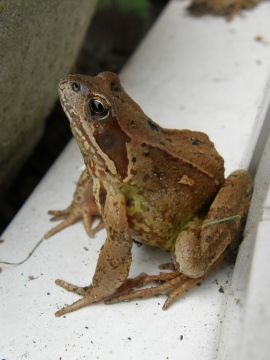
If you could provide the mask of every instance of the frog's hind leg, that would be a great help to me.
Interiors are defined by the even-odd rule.
[[[131,291],[133,291],[132,288],[139,288],[151,283],[155,282],[156,283],[163,283],[167,281],[171,280],[181,275],[178,270],[168,273],[160,272],[160,274],[158,275],[147,275],[146,273],[142,273],[137,276],[134,278],[128,278],[122,285],[118,290],[118,294],[123,292],[123,294],[126,290]]]
[[[208,270],[203,277],[197,278],[192,278],[185,276],[185,280],[180,284],[179,284],[173,289],[166,294],[167,298],[163,306],[163,310],[165,310],[180,296],[184,293],[207,277],[215,270],[220,266],[226,257],[230,254],[230,250],[228,248]]]
[[[144,289],[136,290],[132,288],[121,291],[124,285],[120,288],[118,292],[113,295],[102,299],[105,300],[105,304],[112,304],[125,301],[129,301],[133,299],[143,298],[166,293],[168,297],[162,309],[166,310],[173,301],[184,292],[202,280],[200,279],[192,279],[176,271],[173,276],[169,272],[168,276],[164,276],[164,274],[155,276],[150,276],[143,274],[132,280],[135,280],[135,284],[138,277],[140,283],[145,275],[146,275],[145,281],[148,283],[153,281],[162,283],[157,286]],[[61,280],[56,280],[56,284],[67,290],[83,297],[71,305],[68,305],[56,312],[55,316],[59,317],[89,305],[98,301],[94,296],[87,296],[87,292],[92,288],[86,287],[79,287]],[[164,278],[170,278],[165,281]],[[169,293],[166,292],[170,289]]]
[[[78,182],[76,190],[74,194],[72,204],[68,208],[64,210],[50,211],[48,213],[53,216],[50,221],[56,221],[64,219],[65,220],[45,234],[44,238],[47,239],[58,232],[71,225],[83,219],[84,226],[87,233],[89,237],[93,238],[95,233],[104,228],[105,225],[102,219],[94,198],[93,193],[92,184],[88,177],[86,169],[82,174]],[[101,219],[95,228],[92,228],[93,220],[97,218]]]
[[[249,174],[243,170],[237,170],[228,177],[216,196],[209,210],[204,219],[196,218],[185,226],[178,236],[175,245],[174,253],[172,255],[176,268],[181,272],[192,278],[204,277],[213,264],[217,262],[224,252],[232,253],[241,243],[245,223],[249,208],[252,192],[252,180]]]
[[[152,296],[165,294],[167,297],[162,309],[167,310],[170,305],[181,295],[200,282],[221,265],[228,253],[229,249],[215,262],[203,277],[195,278],[191,278],[183,274],[176,270],[169,273],[164,273],[162,272],[158,275],[147,275],[145,272],[132,279],[127,279],[125,283],[119,288],[117,293],[116,293],[105,301],[106,304],[114,304],[119,302],[128,301],[140,298],[144,298]],[[138,290],[134,290],[135,286],[137,288],[150,284],[151,283],[159,283],[159,285]],[[172,268],[172,263],[166,264],[165,268]]]
[[[241,241],[244,226],[249,207],[252,187],[252,181],[249,175],[246,171],[240,170],[233,173],[225,182],[223,186],[217,195],[208,213],[204,219],[196,218],[188,224],[179,235],[172,253],[174,264],[174,271],[170,273],[161,273],[155,276],[150,276],[146,274],[142,274],[133,279],[127,279],[126,283],[119,289],[120,293],[115,293],[106,303],[113,303],[165,293],[168,297],[163,307],[164,311],[179,296],[201,281],[217,268],[224,260],[228,256],[237,248]],[[138,290],[134,290],[135,287],[144,286],[152,282],[159,283],[157,286]],[[229,218],[234,215],[240,215],[239,217],[223,222],[217,222],[217,220]],[[171,269],[171,265],[166,264],[161,267],[164,269]]]
[[[158,275],[151,276],[143,273],[132,279],[127,279],[125,283],[118,289],[117,293],[113,294],[109,299],[104,302],[107,304],[113,304],[118,302],[127,301],[134,299],[143,298],[155,295],[162,294],[168,290],[173,288],[181,282],[185,281],[187,277],[183,275],[177,271],[170,273],[162,273]],[[152,282],[159,283],[159,285],[138,290],[133,289],[144,286]]]
[[[98,302],[100,299],[96,294],[94,288],[93,290],[93,286],[80,287],[59,279],[54,282],[59,286],[70,292],[72,292],[78,295],[82,296],[82,298],[76,301],[72,304],[64,307],[56,312],[54,316],[59,317],[69,313],[80,309],[94,303]],[[105,297],[102,299],[104,300],[107,298]]]

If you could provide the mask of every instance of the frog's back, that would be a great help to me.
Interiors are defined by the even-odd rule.
[[[207,134],[198,131],[169,129],[161,128],[161,132],[163,136],[165,146],[170,154],[184,161],[189,162],[202,171],[209,174],[209,176],[214,178],[216,182],[220,183],[220,186],[224,181],[224,161],[215,148],[213,142],[211,142]]]

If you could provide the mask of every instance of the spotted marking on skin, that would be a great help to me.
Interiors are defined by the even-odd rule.
[[[96,154],[96,149],[95,148],[91,146],[90,149],[90,150],[92,154]]]
[[[74,127],[75,132],[77,133],[80,138],[82,138],[82,132],[80,131],[78,127]]]
[[[137,126],[134,120],[130,120],[130,125],[133,127],[131,128],[136,128]]]
[[[100,183],[99,194],[99,202],[102,208],[103,206],[103,209],[105,204],[107,193],[106,189],[105,189],[103,184],[101,185]]]
[[[200,141],[197,139],[196,139],[192,141],[192,145],[197,146],[201,145],[200,144]]]
[[[191,187],[194,186],[194,180],[190,178],[186,175],[183,175],[179,182],[181,184],[186,185]]]
[[[86,141],[84,141],[84,146],[86,150],[89,150],[90,148],[90,146],[88,142]]]
[[[122,90],[122,88],[120,84],[115,82],[116,81],[112,81],[110,84],[110,87],[111,91],[116,92],[121,92]]]
[[[147,121],[149,126],[152,131],[159,131],[160,129],[158,125],[154,123],[151,119],[148,119]]]

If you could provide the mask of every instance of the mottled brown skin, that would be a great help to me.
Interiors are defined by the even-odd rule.
[[[73,134],[81,150],[87,168],[81,178],[72,204],[67,210],[50,212],[57,218],[64,217],[65,221],[45,235],[48,237],[82,217],[89,236],[93,234],[105,225],[107,233],[107,238],[101,251],[91,286],[85,287],[78,287],[58,279],[57,284],[82,296],[83,298],[57,312],[57,317],[103,299],[108,303],[170,291],[164,308],[167,308],[174,298],[195,284],[212,271],[221,263],[226,255],[239,245],[250,202],[252,182],[247,172],[243,170],[235,171],[225,182],[223,160],[206,134],[194,131],[164,129],[147,117],[140,108],[125,92],[115,74],[108,72],[104,72],[95,77],[79,75],[70,75],[60,83],[59,90],[62,106],[69,119]],[[152,277],[142,274],[134,279],[127,279],[131,263],[132,240],[171,251],[173,262],[173,272]],[[241,218],[204,228],[200,225],[238,214]],[[153,281],[160,281],[161,284],[153,288],[134,291],[132,287],[138,287]],[[92,219],[100,214],[102,219],[97,228],[91,230]],[[85,181],[88,175],[92,181]]]

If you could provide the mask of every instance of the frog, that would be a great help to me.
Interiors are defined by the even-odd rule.
[[[86,167],[79,180],[71,205],[65,210],[50,211],[53,220],[64,220],[44,236],[48,238],[79,220],[83,221],[87,234],[92,238],[101,229],[106,228],[106,239],[100,251],[94,275],[90,284],[86,286],[78,286],[59,279],[55,281],[57,285],[80,296],[80,299],[56,312],[58,317],[101,301],[109,304],[162,294],[167,296],[163,309],[167,309],[175,299],[208,276],[229,256],[235,252],[241,242],[252,194],[252,178],[246,170],[241,169],[224,178],[224,161],[207,135],[199,131],[171,129],[163,128],[147,116],[140,107],[125,91],[117,75],[109,71],[100,73],[96,77],[85,75],[69,75],[59,83],[60,102],[70,123],[71,130],[80,149]],[[170,252],[171,262],[160,265],[161,272],[156,275],[140,274],[132,279],[128,277],[132,260],[132,248],[134,241]],[[99,222],[93,227],[96,218]]]

